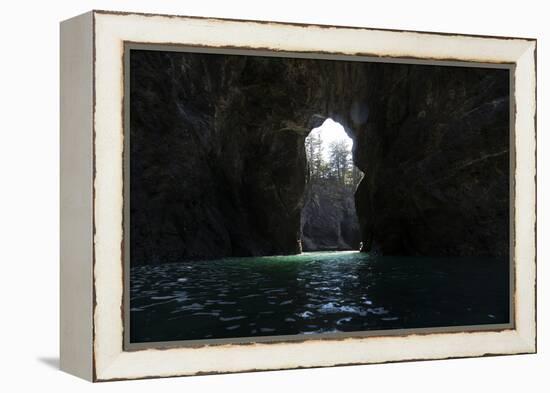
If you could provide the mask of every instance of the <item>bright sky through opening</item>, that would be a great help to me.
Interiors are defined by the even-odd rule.
[[[348,147],[350,152],[352,149],[353,141],[347,134],[341,124],[336,122],[330,118],[327,118],[322,125],[318,127],[313,129],[309,135],[319,134],[322,141],[324,147],[322,153],[324,158],[327,160],[329,159],[329,150],[328,148],[332,142],[340,141],[344,141]]]

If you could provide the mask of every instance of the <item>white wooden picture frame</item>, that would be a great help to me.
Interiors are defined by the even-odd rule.
[[[176,16],[93,11],[61,22],[61,369],[91,381],[99,381],[328,366],[528,353],[536,351],[536,39],[489,37],[361,28],[308,25]],[[224,48],[298,53],[310,56],[366,56],[383,61],[413,61],[429,64],[445,61],[508,65],[513,69],[514,129],[511,150],[513,154],[512,199],[513,317],[512,327],[498,330],[391,334],[360,337],[352,336],[329,340],[315,337],[302,341],[234,343],[125,350],[123,296],[125,289],[123,223],[124,173],[124,43],[177,45],[219,49]]]

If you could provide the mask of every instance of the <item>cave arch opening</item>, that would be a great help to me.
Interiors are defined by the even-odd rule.
[[[307,180],[304,201],[304,206],[301,213],[301,240],[302,250],[307,252],[322,251],[359,250],[360,242],[360,232],[358,219],[355,206],[355,191],[364,174],[355,165],[352,158],[353,140],[346,131],[344,126],[331,118],[326,118],[321,125],[312,129],[304,141],[307,161]]]

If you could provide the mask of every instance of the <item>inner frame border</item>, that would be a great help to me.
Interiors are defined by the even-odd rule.
[[[332,53],[306,52],[299,52],[233,47],[206,46],[166,43],[150,43],[130,41],[123,41],[123,185],[123,221],[122,236],[123,270],[122,320],[123,330],[123,351],[133,351],[151,349],[192,348],[232,344],[247,345],[258,343],[297,343],[312,340],[340,340],[348,338],[385,337],[402,337],[412,335],[422,335],[438,333],[483,332],[491,331],[496,332],[515,329],[516,324],[515,317],[515,256],[514,247],[516,235],[515,228],[515,175],[516,163],[515,140],[515,110],[516,106],[515,75],[516,63],[494,63],[452,60],[438,60],[414,58],[380,57],[364,55],[348,55]],[[509,158],[509,322],[504,324],[490,324],[378,330],[347,332],[323,333],[308,335],[301,334],[213,339],[181,340],[135,343],[130,342],[130,176],[130,60],[132,50],[143,50],[167,52],[179,52],[211,54],[293,58],[384,63],[389,63],[477,68],[504,69],[509,70],[509,131],[508,136]]]

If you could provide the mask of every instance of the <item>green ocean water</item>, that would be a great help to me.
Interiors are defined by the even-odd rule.
[[[130,274],[130,342],[149,342],[343,332],[375,330],[507,323],[509,319],[509,262],[502,258],[436,258],[375,256],[357,252],[316,252],[290,256],[233,258],[133,267]]]

